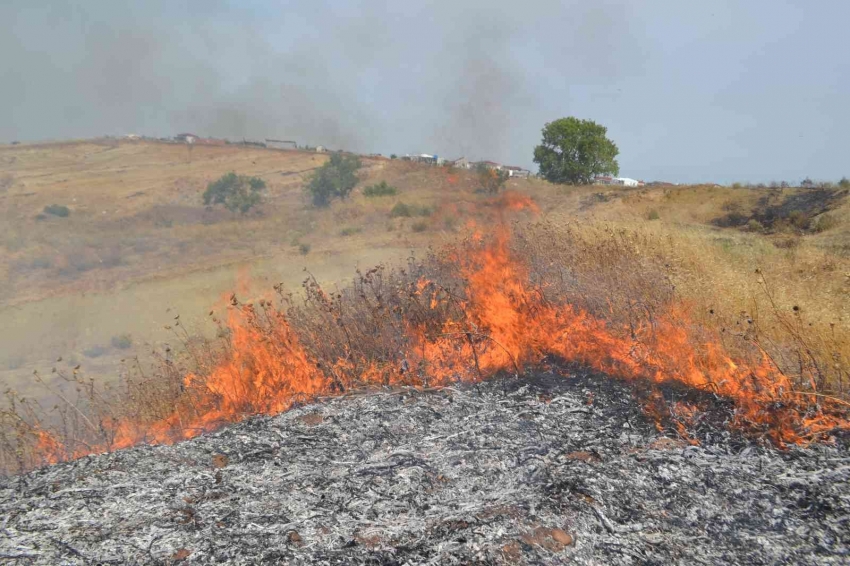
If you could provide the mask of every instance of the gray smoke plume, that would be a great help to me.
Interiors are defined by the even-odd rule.
[[[0,138],[28,140],[133,133],[167,135],[186,130],[210,136],[259,138],[276,135],[360,151],[426,151],[505,159],[511,158],[510,133],[536,101],[532,82],[525,71],[523,58],[513,51],[537,33],[551,33],[540,19],[550,14],[568,14],[562,3],[538,2],[522,15],[492,2],[439,2],[401,12],[390,2],[368,2],[354,9],[312,2],[291,2],[284,6],[234,7],[223,1],[182,3],[181,7],[159,0],[142,4],[99,0],[34,2],[10,0],[0,10],[6,33],[2,33],[2,77]],[[564,20],[570,29],[599,25],[578,9],[578,21]],[[592,38],[586,29],[577,36],[584,42]],[[607,18],[608,23],[623,11],[618,7]],[[535,133],[542,124],[528,124]]]
[[[543,123],[569,114],[602,122],[621,149],[621,170],[633,176],[673,176],[675,180],[839,175],[840,149],[850,121],[845,101],[850,81],[840,22],[850,15],[850,3],[832,0],[798,10],[791,3],[722,1],[698,4],[664,0],[627,1],[531,0],[519,4],[502,0],[439,1],[413,4],[374,0],[355,3],[308,0],[238,2],[227,0],[146,0],[5,0],[0,6],[0,141],[54,139],[128,133],[171,135],[180,131],[230,138],[280,137],[362,152],[427,152],[529,165]]]

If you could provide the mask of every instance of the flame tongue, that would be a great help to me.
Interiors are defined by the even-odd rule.
[[[384,360],[359,357],[347,345],[339,358],[320,364],[284,314],[268,307],[259,314],[252,308],[233,309],[229,321],[231,340],[225,355],[213,368],[184,377],[183,392],[171,414],[153,421],[141,422],[126,418],[104,423],[113,438],[110,443],[62,455],[61,444],[47,432],[39,431],[38,448],[47,462],[92,451],[124,447],[141,442],[171,443],[255,414],[273,414],[286,410],[298,401],[336,393],[357,385],[404,383],[416,385],[439,385],[456,381],[482,379],[504,370],[518,372],[548,356],[584,365],[614,377],[676,383],[731,399],[736,406],[735,425],[748,430],[763,429],[777,444],[806,442],[835,429],[850,429],[850,424],[836,410],[831,414],[794,391],[791,382],[764,356],[755,366],[727,356],[718,337],[690,322],[685,305],[672,306],[649,324],[619,328],[572,305],[546,299],[544,287],[531,284],[530,266],[511,252],[509,230],[502,222],[490,240],[478,233],[450,258],[464,285],[464,297],[447,298],[437,283],[422,279],[414,287],[414,295],[431,295],[424,308],[437,313],[449,300],[458,301],[458,316],[446,318],[438,335],[401,316],[407,336],[402,368],[391,366]],[[496,211],[537,209],[529,199],[508,192],[494,202]],[[670,410],[683,418],[693,419],[695,406],[677,406]]]

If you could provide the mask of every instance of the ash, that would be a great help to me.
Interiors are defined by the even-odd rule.
[[[736,437],[717,425],[695,432],[701,446],[693,446],[660,432],[642,413],[630,388],[597,376],[559,376],[541,374],[529,379],[502,379],[434,391],[395,389],[330,399],[271,418],[258,418],[173,446],[146,446],[86,458],[0,481],[0,559],[21,564],[214,564],[729,564],[847,564],[850,560],[850,458],[846,442],[785,451]]]

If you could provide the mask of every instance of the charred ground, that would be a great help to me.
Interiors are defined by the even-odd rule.
[[[576,564],[749,563],[840,564],[850,556],[847,519],[850,508],[850,456],[847,442],[780,451],[766,443],[744,439],[723,428],[699,425],[687,431],[702,444],[694,447],[679,437],[672,423],[660,432],[636,399],[645,394],[603,376],[578,369],[555,368],[520,378],[505,376],[484,383],[426,391],[404,388],[359,392],[301,407],[274,418],[257,418],[175,446],[146,446],[77,460],[5,480],[0,486],[0,507],[4,518],[0,556],[26,564],[139,564],[196,563],[445,564],[572,563]],[[707,420],[725,421],[732,414],[720,403],[707,412]],[[678,393],[666,389],[664,399],[671,404]]]

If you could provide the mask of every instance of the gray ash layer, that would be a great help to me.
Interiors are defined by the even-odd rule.
[[[437,391],[398,390],[332,399],[272,418],[257,418],[175,446],[142,447],[86,458],[0,481],[0,560],[23,564],[507,564],[785,564],[847,564],[850,560],[850,455],[846,444],[785,451],[737,439],[719,428],[706,429],[697,448],[663,436],[644,418],[629,389],[603,378],[536,377],[531,382],[505,379]]]

